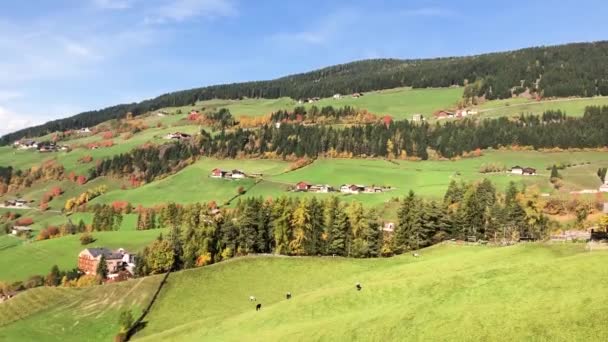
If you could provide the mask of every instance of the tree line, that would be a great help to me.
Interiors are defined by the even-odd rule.
[[[213,99],[269,98],[290,97],[294,99],[302,99],[314,97],[329,97],[336,93],[346,94],[406,86],[417,88],[435,87],[466,86],[464,97],[483,96],[488,99],[507,98],[526,90],[544,97],[608,95],[608,72],[603,66],[608,56],[608,42],[594,42],[530,48],[513,51],[472,56],[413,60],[383,59],[366,60],[333,66],[305,73],[287,76],[273,80],[217,85],[169,93],[137,103],[123,104],[99,110],[85,112],[71,117],[52,121],[5,135],[0,139],[0,143],[6,144],[24,137],[37,137],[54,132],[96,125],[107,120],[120,118],[129,112],[134,116],[162,108],[191,105],[198,101]]]
[[[480,182],[468,184],[452,181],[442,201],[423,199],[411,192],[405,198],[397,199],[399,204],[398,219],[394,226],[382,221],[375,209],[365,209],[359,201],[345,203],[336,196],[321,200],[315,197],[301,199],[285,197],[268,200],[257,198],[247,198],[239,201],[233,209],[222,210],[219,214],[211,214],[209,205],[197,204],[183,206],[171,204],[161,210],[157,226],[170,227],[169,235],[159,237],[138,256],[137,275],[144,275],[200,266],[252,253],[270,253],[288,255],[330,255],[360,258],[387,256],[408,252],[450,239],[503,242],[517,241],[521,238],[535,240],[547,237],[552,224],[537,204],[539,195],[526,189],[520,189],[512,182],[504,193],[499,192],[490,181],[486,179]]]
[[[223,131],[213,135],[205,131],[187,142],[144,147],[100,161],[89,172],[90,179],[103,175],[125,176],[130,175],[148,183],[159,176],[173,172],[187,165],[200,156],[224,158],[257,157],[267,158],[338,157],[369,157],[429,159],[429,153],[436,153],[439,157],[454,158],[475,150],[517,145],[535,148],[598,148],[608,145],[608,107],[587,107],[582,118],[565,117],[561,111],[549,111],[541,115],[524,115],[515,120],[508,118],[487,119],[480,122],[469,119],[436,124],[416,123],[406,120],[401,121],[377,122],[373,124],[337,128],[321,125],[284,124],[278,128],[274,125],[265,125],[258,129],[236,129],[232,131]]]

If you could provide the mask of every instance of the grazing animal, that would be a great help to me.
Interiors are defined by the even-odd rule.
[[[256,301],[256,298],[254,296],[250,296],[249,299],[251,301]]]
[[[420,255],[417,253],[416,253],[411,254],[415,257],[419,257]]]
[[[262,306],[261,302],[260,304],[259,302],[256,306],[256,311],[260,311]]]
[[[287,300],[291,299],[291,293],[289,292],[287,292],[286,297],[286,299],[289,299]]]
[[[360,291],[362,288],[361,284],[358,282],[357,281],[356,287],[357,291]]]

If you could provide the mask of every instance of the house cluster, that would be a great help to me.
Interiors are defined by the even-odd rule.
[[[58,145],[53,142],[38,142],[34,140],[28,139],[22,139],[13,143],[13,147],[24,150],[36,150],[42,153],[49,152],[64,151],[68,151],[70,150],[69,146],[63,145]]]
[[[4,202],[4,207],[8,207],[19,208],[27,207],[28,201],[24,199],[20,198],[16,198],[18,199],[6,200]]]
[[[18,236],[30,234],[32,232],[32,228],[25,226],[13,226],[13,227],[11,230],[11,234],[14,236]]]
[[[334,190],[332,186],[325,184],[327,185],[313,185],[306,182],[300,181],[302,182],[297,183],[295,187],[295,191],[300,192],[309,192],[322,193],[326,193],[333,192]]]
[[[387,188],[375,186],[370,186],[350,184],[343,184],[338,190],[339,192],[349,194],[372,193],[379,193],[383,192],[387,190]],[[332,186],[326,184],[324,185],[313,185],[306,182],[300,181],[295,186],[295,191],[300,192],[328,193],[336,191]]]
[[[513,166],[509,171],[511,174],[524,175],[536,175],[536,169],[528,167]]]
[[[175,132],[173,133],[168,133],[165,137],[165,139],[170,140],[183,140],[191,138],[191,135],[189,134],[184,133],[180,132]]]
[[[134,255],[121,248],[114,251],[106,248],[87,248],[80,252],[78,258],[78,269],[88,275],[93,275],[97,273],[98,266],[103,256],[105,260],[108,271],[108,279],[113,280],[121,274],[131,277],[134,273],[134,269],[136,264],[136,260]]]
[[[227,171],[217,168],[211,171],[210,177],[214,178],[223,179],[230,179],[234,180],[246,178],[248,176],[243,171],[236,169],[235,169],[231,171]]]
[[[438,120],[445,119],[455,118],[460,119],[470,116],[479,114],[476,110],[464,109],[463,109],[455,112],[443,110],[434,113],[435,116]]]

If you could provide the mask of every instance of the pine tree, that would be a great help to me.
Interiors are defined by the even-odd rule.
[[[96,273],[102,280],[104,280],[108,277],[109,271],[107,266],[107,262],[104,254],[102,254],[97,266]]]
[[[349,226],[348,218],[343,207],[338,204],[335,208],[335,214],[332,226],[331,225],[329,234],[328,243],[328,253],[343,256],[347,255],[346,245]]]

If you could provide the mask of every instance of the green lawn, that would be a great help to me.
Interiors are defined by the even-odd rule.
[[[150,300],[160,281],[161,276],[155,276],[119,283],[82,289],[66,288],[50,288],[44,287],[32,289],[20,294],[6,303],[0,305],[0,341],[111,341],[118,332],[118,318],[122,310],[130,309],[135,318],[139,315],[145,306]]]
[[[561,110],[566,112],[568,116],[578,117],[583,115],[585,107],[590,106],[603,106],[608,105],[608,97],[594,97],[592,98],[583,98],[563,99],[536,101],[528,99],[518,98],[502,100],[495,100],[486,102],[476,107],[483,118],[490,118],[504,116],[517,116],[522,113],[527,114],[534,114],[539,115],[548,110]]]
[[[25,280],[32,275],[41,274],[47,274],[52,266],[56,264],[62,269],[71,269],[76,267],[78,253],[85,247],[80,244],[79,235],[73,235],[54,239],[20,244],[0,250],[0,281],[9,281]],[[166,230],[133,231],[93,232],[96,241],[86,247],[100,247],[117,248],[121,247],[134,252],[139,251]]]
[[[436,110],[454,107],[462,95],[463,88],[433,88],[425,89],[395,88],[395,89],[367,92],[363,97],[355,98],[344,96],[340,99],[324,98],[314,104],[319,107],[330,105],[336,107],[351,106],[362,109],[366,109],[371,112],[378,115],[390,115],[397,119],[411,119],[412,115],[416,113],[424,114],[428,117]],[[286,97],[277,99],[210,100],[198,102],[195,106],[189,106],[166,108],[164,110],[173,114],[179,110],[186,113],[194,109],[198,110],[202,108],[209,109],[228,108],[235,117],[246,116],[259,116],[266,115],[279,110],[290,110],[299,105],[297,101]],[[308,108],[313,104],[302,104]]]
[[[608,339],[604,316],[608,298],[602,295],[608,276],[608,251],[587,253],[582,245],[522,245],[502,248],[443,245],[424,250],[420,259],[406,255],[389,259],[293,258],[251,257],[203,268],[172,274],[147,319],[147,327],[135,336],[135,340],[146,341],[365,341],[501,341],[505,340],[566,341],[603,341]],[[247,300],[253,294],[263,306],[260,312],[254,311],[255,304]],[[359,292],[354,289],[355,282],[361,282],[363,290]],[[288,302],[283,297],[288,290],[294,295]]]
[[[205,158],[177,173],[160,180],[147,184],[135,189],[113,191],[97,198],[91,203],[110,203],[116,200],[125,200],[135,205],[140,204],[146,206],[170,202],[186,203],[203,202],[214,200],[220,205],[236,195],[239,187],[247,189],[255,184],[253,179],[233,180],[217,179],[209,177],[211,171],[215,168],[221,168],[227,170],[240,169],[247,173],[262,173],[266,175],[278,174],[285,171],[288,166],[286,162],[271,160],[219,160]]]

